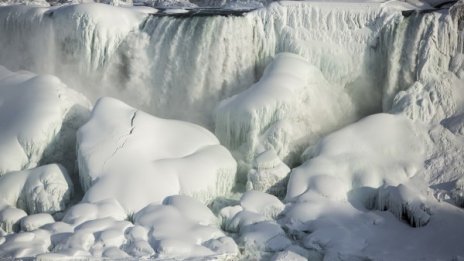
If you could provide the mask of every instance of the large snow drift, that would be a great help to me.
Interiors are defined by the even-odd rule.
[[[90,120],[78,131],[78,159],[81,184],[86,192],[84,202],[95,202],[110,198],[116,198],[128,213],[136,212],[150,203],[161,203],[165,197],[178,194],[190,195],[207,203],[216,197],[228,194],[235,183],[236,163],[229,152],[222,146],[214,135],[202,127],[190,123],[172,120],[161,119],[135,109],[119,101],[111,98],[102,98],[96,104]]]
[[[0,156],[0,176],[10,171],[15,171],[34,167],[40,162],[46,163],[59,162],[64,164],[68,169],[73,172],[75,154],[74,150],[75,142],[75,133],[78,127],[87,119],[90,105],[87,99],[73,90],[66,87],[58,78],[48,75],[37,75],[26,71],[12,72],[0,65]]]

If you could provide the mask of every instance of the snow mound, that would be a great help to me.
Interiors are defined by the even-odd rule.
[[[35,230],[45,225],[54,223],[55,221],[53,217],[49,214],[43,213],[39,213],[41,214],[28,215],[30,216],[24,217],[21,221],[21,229],[26,232]]]
[[[100,219],[104,218],[111,217],[116,220],[123,220],[127,218],[127,215],[124,210],[118,202],[114,199],[109,199],[98,202],[92,203],[80,203],[74,206],[68,210],[62,220],[62,221],[76,226],[88,221],[96,219]]]
[[[216,134],[224,145],[233,151],[239,162],[249,167],[256,155],[270,149],[275,151],[279,157],[289,164],[294,164],[304,147],[317,137],[349,122],[354,116],[353,104],[349,97],[340,86],[329,84],[318,68],[312,65],[303,58],[297,55],[288,53],[281,53],[276,56],[273,61],[266,69],[260,81],[245,91],[221,102],[217,110],[216,121]]]
[[[292,200],[311,190],[324,196],[344,199],[349,190],[366,186],[376,188],[384,184],[397,185],[408,180],[421,170],[425,156],[426,142],[425,137],[413,123],[403,115],[377,114],[365,118],[358,122],[348,126],[325,137],[316,145],[309,147],[305,153],[310,159],[301,166],[292,170],[288,186],[286,200]],[[339,189],[333,189],[334,185]]]
[[[62,166],[55,164],[51,164],[32,169],[9,173],[0,177],[0,189],[3,193],[0,194],[0,200],[11,206],[23,209],[29,214],[42,213],[53,213],[63,211],[69,205],[73,191],[73,185],[67,172]]]
[[[158,118],[133,108],[121,102],[111,98],[102,98],[96,104],[89,122],[78,131],[78,157],[81,185],[86,192],[84,202],[95,202],[110,198],[117,199],[128,213],[134,213],[151,203],[160,203],[168,196],[180,194],[192,196],[203,202],[208,202],[216,197],[228,194],[235,183],[236,162],[225,148],[221,146],[215,136],[205,129],[199,126],[185,122]]]
[[[426,224],[429,218],[420,199],[420,194],[404,185],[412,178],[424,171],[423,164],[426,156],[428,140],[420,126],[415,126],[412,121],[401,115],[383,114],[377,114],[365,118],[357,123],[348,126],[323,138],[318,144],[307,149],[305,153],[310,159],[301,166],[292,170],[288,186],[286,201],[303,201],[313,200],[315,196],[344,201],[349,199],[350,192],[357,194],[364,203],[371,202],[377,199],[376,208],[380,210],[389,210],[400,218],[406,217],[412,226]],[[378,188],[384,186],[378,190],[377,196],[371,192],[366,192],[367,188]]]
[[[0,65],[0,123],[0,155],[0,175],[10,172],[35,167],[40,162],[48,163],[55,162],[62,163],[72,172],[75,155],[74,147],[75,143],[75,133],[78,127],[87,119],[90,105],[86,98],[70,89],[57,78],[49,75],[38,75],[24,71],[12,72]]]
[[[248,191],[242,195],[240,200],[240,204],[243,208],[245,210],[257,213],[272,219],[276,218],[279,213],[283,210],[285,206],[279,199],[272,195],[263,192],[255,191]]]
[[[238,254],[238,249],[234,241],[223,233],[216,225],[217,221],[211,221],[214,216],[210,210],[194,199],[186,196],[174,196],[166,199],[164,205],[154,204],[150,204],[132,216],[135,225],[126,235],[128,241],[125,247],[127,253],[137,257],[150,256],[158,258],[174,258],[201,257],[221,255],[234,256]]]

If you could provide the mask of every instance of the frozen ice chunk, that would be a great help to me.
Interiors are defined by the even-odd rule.
[[[78,158],[81,183],[86,191],[84,202],[95,202],[110,198],[118,200],[128,213],[134,213],[151,203],[160,203],[168,196],[180,194],[192,196],[204,203],[208,202],[216,197],[228,194],[235,182],[236,162],[228,151],[220,145],[216,137],[204,128],[190,123],[173,120],[161,119],[135,109],[119,101],[111,98],[102,98],[96,104],[90,120],[78,132]]]
[[[248,168],[256,155],[272,148],[282,160],[288,164],[294,164],[297,160],[302,149],[314,139],[354,119],[354,108],[351,100],[343,88],[329,84],[318,68],[312,65],[303,58],[295,54],[281,53],[276,56],[273,61],[266,69],[260,81],[243,92],[221,102],[217,110],[216,121],[216,133],[223,144],[231,150],[241,163],[241,160]]]
[[[12,206],[20,208],[31,214],[40,213],[53,213],[65,210],[71,199],[73,191],[73,186],[71,180],[66,171],[62,166],[55,164],[51,164],[27,170],[9,173],[0,177],[0,191],[4,192],[0,194],[0,199]]]
[[[393,213],[397,217],[404,220],[414,227],[420,227],[425,225],[429,222],[431,215],[429,210],[426,205],[426,198],[417,190],[413,187],[403,184],[396,186],[384,186],[379,188],[377,194],[372,203],[374,208],[381,210],[387,210]]]
[[[75,154],[75,133],[77,129],[88,117],[90,104],[86,98],[69,88],[56,77],[48,75],[38,75],[27,72],[12,72],[0,65],[0,123],[0,156],[0,175],[10,172],[34,167],[40,162],[48,163],[53,162],[63,163],[69,170],[73,170]]]

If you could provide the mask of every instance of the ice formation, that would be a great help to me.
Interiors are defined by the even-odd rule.
[[[158,118],[133,108],[117,100],[110,98],[102,98],[96,103],[90,120],[78,131],[77,144],[80,180],[85,192],[84,202],[95,202],[115,197],[128,213],[136,212],[150,203],[161,203],[168,196],[180,194],[192,196],[206,203],[217,197],[228,195],[235,183],[236,163],[227,149],[220,145],[216,137],[204,128],[190,123]]]
[[[295,164],[304,147],[321,135],[342,126],[356,118],[354,105],[348,93],[340,86],[333,86],[328,83],[318,68],[312,65],[298,55],[286,53],[281,53],[275,57],[273,61],[266,69],[260,81],[243,92],[220,103],[217,111],[215,131],[219,138],[228,148],[232,149],[237,158],[245,164],[250,164],[256,155],[269,150],[275,151],[279,157],[289,164]]]
[[[10,206],[19,208],[25,210],[28,214],[43,213],[53,213],[63,211],[69,205],[73,191],[73,184],[67,172],[62,166],[55,164],[51,164],[28,170],[8,173],[0,177],[0,191],[3,191],[0,195],[0,202],[4,202]]]
[[[253,9],[267,1],[134,1],[135,7],[128,1],[103,1],[109,4],[70,4],[84,1],[71,1],[61,6],[46,7],[18,6],[0,7],[0,63],[8,68],[0,70],[0,194],[8,202],[0,202],[0,257],[54,259],[95,257],[114,259],[137,258],[169,259],[352,260],[459,260],[464,256],[461,237],[464,232],[463,196],[464,158],[463,89],[464,65],[463,2],[441,5],[438,1],[378,2],[286,1],[269,3],[266,7],[248,13],[189,17],[187,9],[210,5]],[[83,200],[61,213],[38,213],[49,207],[48,180],[32,179],[34,172],[54,165],[58,177],[52,181],[67,179],[54,163],[62,163],[70,174],[73,170],[75,130],[85,121],[89,106],[86,100],[53,77],[41,74],[55,75],[68,86],[97,101],[89,122],[78,131],[78,172],[85,194]],[[5,188],[29,192],[33,201],[20,199],[20,193],[2,193]],[[165,6],[170,10],[158,10],[149,6]],[[64,209],[53,202],[53,212]],[[237,164],[241,175],[236,185]],[[10,72],[25,69],[35,73]],[[60,183],[60,192],[67,187]],[[70,114],[71,108],[81,108]]]
[[[341,3],[335,8],[330,3],[280,2],[242,16],[211,16],[182,19],[152,16],[134,9],[95,4],[65,6],[48,10],[25,7],[7,7],[0,9],[0,33],[8,37],[0,39],[0,43],[8,52],[0,52],[0,63],[11,69],[25,68],[29,70],[53,74],[94,100],[103,95],[108,95],[125,101],[136,107],[161,117],[191,121],[214,129],[214,110],[221,101],[248,88],[260,78],[265,67],[277,53],[288,52],[300,55],[317,69],[312,69],[315,74],[319,70],[330,85],[346,89],[355,100],[362,116],[380,110],[383,88],[390,75],[385,73],[393,40],[397,24],[405,22],[400,10],[393,5],[382,7],[375,3],[355,4]],[[384,29],[392,26],[393,33]],[[7,15],[14,11],[14,16]],[[402,85],[394,88],[403,89]]]
[[[82,123],[87,119],[90,105],[86,98],[64,85],[58,78],[48,75],[37,75],[26,71],[12,72],[0,65],[0,123],[0,155],[0,175],[10,172],[34,167],[39,164],[59,162],[64,164],[69,171],[73,171],[75,154],[74,150],[75,142],[75,133]]]
[[[280,197],[284,197],[286,192],[286,188],[290,169],[278,156],[272,148],[256,156],[253,162],[252,168],[248,172],[247,177],[247,181],[246,186],[247,190],[254,190],[266,192]]]

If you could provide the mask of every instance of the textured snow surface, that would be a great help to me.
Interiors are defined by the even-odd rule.
[[[219,196],[226,196],[235,184],[236,162],[227,149],[220,145],[216,137],[206,129],[190,123],[158,118],[133,108],[117,100],[110,98],[102,98],[96,103],[90,119],[78,132],[77,145],[80,179],[85,193],[84,202],[95,202],[111,198],[116,199],[128,213],[136,212],[150,203],[160,203],[168,196],[180,194],[192,196],[204,202],[209,202]]]
[[[184,16],[187,9],[197,6],[226,6],[231,9],[262,6],[266,1],[99,1],[104,3],[75,4],[86,0],[51,2],[65,5],[49,7],[18,5],[0,7],[0,65],[0,96],[0,258],[37,258],[41,260],[62,260],[67,258],[237,260],[461,260],[464,256],[462,237],[464,230],[464,9],[462,1],[450,8],[430,9],[434,1],[382,2],[329,1],[275,2],[261,9],[239,15]],[[84,95],[94,102],[93,111],[89,114],[90,105]]]

